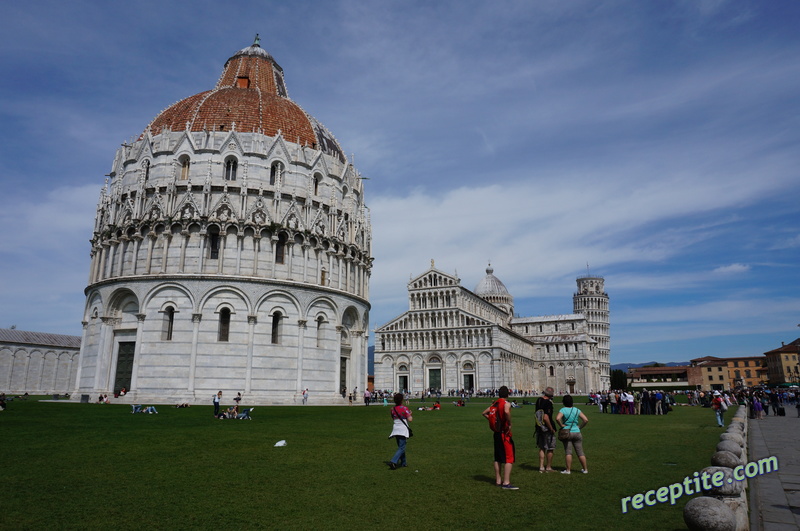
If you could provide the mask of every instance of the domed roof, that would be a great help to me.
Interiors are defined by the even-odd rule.
[[[504,284],[497,277],[493,275],[493,269],[490,264],[486,270],[486,276],[479,282],[474,291],[475,294],[484,298],[488,296],[511,296]]]
[[[221,76],[214,89],[191,96],[172,105],[160,113],[148,126],[152,134],[158,134],[165,128],[175,131],[224,131],[257,132],[274,137],[280,132],[286,140],[319,149],[344,161],[343,151],[331,133],[321,124],[288,97],[282,69],[268,52],[260,47],[258,34],[252,46],[241,49],[226,62]]]

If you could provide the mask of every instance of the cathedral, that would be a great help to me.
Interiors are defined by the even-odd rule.
[[[214,88],[180,100],[159,113],[133,142],[123,144],[114,158],[109,178],[101,191],[91,242],[91,262],[73,399],[87,394],[128,392],[124,400],[211,403],[211,396],[221,389],[226,397],[241,392],[250,404],[295,404],[302,389],[313,389],[314,403],[341,403],[343,389],[366,389],[369,286],[372,265],[370,220],[364,200],[363,180],[333,135],[289,97],[283,70],[257,39],[228,59]]]
[[[608,389],[610,384],[608,295],[604,290],[604,278],[590,275],[577,278],[577,290],[573,296],[573,314],[532,317],[515,317],[513,298],[490,266],[473,292],[461,286],[459,277],[438,270],[432,260],[430,269],[408,282],[409,310],[375,331],[374,384],[376,389],[416,393],[423,390],[438,389],[445,393],[456,390],[477,391],[507,386],[511,389],[538,392],[551,385],[558,393],[584,393]]]

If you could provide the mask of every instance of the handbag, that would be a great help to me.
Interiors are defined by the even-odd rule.
[[[571,430],[566,425],[569,421],[565,422],[565,426],[558,430],[558,439],[562,441],[565,441],[569,439]]]

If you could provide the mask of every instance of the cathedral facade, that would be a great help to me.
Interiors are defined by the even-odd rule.
[[[577,290],[573,296],[573,314],[526,317],[515,317],[513,299],[503,283],[494,275],[491,265],[473,292],[461,286],[459,277],[437,270],[432,261],[430,269],[408,283],[409,310],[376,330],[375,343],[374,385],[378,389],[414,392],[430,389],[475,391],[498,388],[504,384],[511,389],[538,392],[551,385],[558,393],[585,393],[607,389],[610,383],[608,298],[602,277],[586,276],[577,279]]]
[[[243,392],[248,403],[295,403],[302,389],[311,388],[316,403],[338,403],[343,389],[366,388],[369,281],[372,267],[370,219],[364,201],[363,180],[332,134],[288,96],[283,70],[257,39],[254,44],[235,53],[226,63],[215,87],[175,103],[160,113],[134,142],[123,144],[116,154],[109,177],[100,195],[91,243],[91,267],[87,289],[80,357],[73,395],[127,391],[126,400],[208,402],[219,389],[228,396]]]

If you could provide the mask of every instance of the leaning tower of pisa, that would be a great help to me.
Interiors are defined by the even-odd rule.
[[[610,359],[609,336],[609,298],[604,289],[604,277],[587,275],[577,278],[577,291],[573,297],[573,311],[584,315],[587,320],[589,334],[597,343],[597,352],[600,369],[600,379],[602,387],[607,389],[610,384]]]

